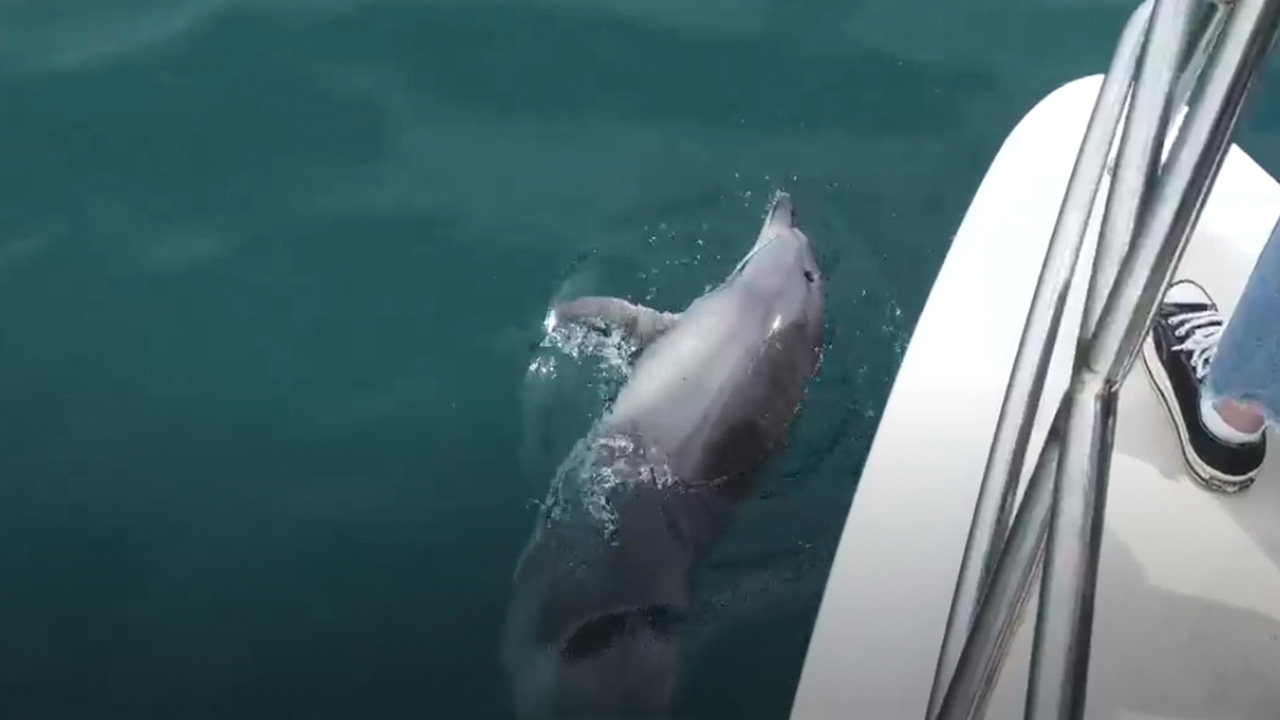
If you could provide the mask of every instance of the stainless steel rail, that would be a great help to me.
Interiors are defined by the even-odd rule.
[[[1026,706],[1028,719],[1080,719],[1084,714],[1093,608],[1118,390],[1134,360],[1218,172],[1253,77],[1259,71],[1280,27],[1280,0],[1218,0],[1203,22],[1195,22],[1206,0],[1147,0],[1136,10],[1125,29],[1095,105],[1046,254],[998,420],[957,582],[925,720],[980,718],[1042,558],[1044,563]],[[1072,280],[1122,114],[1123,126],[1081,323],[1070,389],[1061,401],[1015,517],[1013,508],[1035,418]],[[1185,116],[1164,162],[1159,161],[1175,119],[1187,100]]]

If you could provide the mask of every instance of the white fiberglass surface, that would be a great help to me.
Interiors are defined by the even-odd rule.
[[[1037,105],[1009,136],[975,196],[933,288],[901,366],[855,496],[814,631],[792,714],[793,720],[922,718],[979,482],[1022,327],[1057,211],[1102,76],[1092,76],[1064,85]],[[1172,427],[1139,364],[1125,382],[1120,405],[1098,592],[1087,714],[1091,718],[1272,718],[1280,716],[1280,464],[1273,453],[1253,489],[1233,497],[1210,494],[1189,481]],[[1198,280],[1229,314],[1280,211],[1280,186],[1237,146],[1232,148],[1177,275]],[[1032,600],[987,714],[992,718],[1021,718],[1035,610]],[[1047,408],[1066,388],[1069,355],[1083,302],[1084,284],[1076,277],[1032,443],[1038,448],[1046,431]]]

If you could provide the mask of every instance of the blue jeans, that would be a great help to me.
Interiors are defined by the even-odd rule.
[[[1214,397],[1247,400],[1257,404],[1274,426],[1280,427],[1280,223],[1276,224],[1250,276],[1236,308],[1226,324],[1207,377],[1207,392]]]

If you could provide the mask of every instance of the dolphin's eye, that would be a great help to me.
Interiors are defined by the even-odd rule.
[[[807,269],[803,273],[806,280],[811,283],[815,281],[815,277],[813,272]]]

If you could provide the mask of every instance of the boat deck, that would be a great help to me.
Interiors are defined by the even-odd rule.
[[[951,247],[908,348],[857,490],[824,597],[792,714],[794,720],[922,718],[965,540],[1001,401],[1044,254],[1083,131],[1102,80],[1101,75],[1070,82],[1039,103],[1011,134],[988,172]],[[1280,718],[1280,436],[1270,435],[1270,456],[1255,487],[1235,497],[1205,492],[1187,477],[1174,432],[1139,360],[1122,390],[1099,580],[1087,716],[1101,720]],[[1229,314],[1280,211],[1280,185],[1237,147],[1232,147],[1177,275],[1200,282]],[[1022,717],[1035,605],[1032,599],[986,716],[1001,719]],[[1041,447],[1053,401],[1064,391],[1086,287],[1077,274],[1031,447]],[[1089,242],[1080,267],[1087,268],[1093,253]]]

